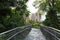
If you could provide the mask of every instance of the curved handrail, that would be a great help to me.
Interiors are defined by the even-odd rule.
[[[50,27],[44,26],[44,28],[48,29],[46,30],[51,30],[56,33],[59,34],[60,34],[60,30],[56,29],[52,27]]]
[[[46,36],[44,33],[48,32],[46,33],[48,33],[47,36],[49,34],[58,40],[60,40],[60,30],[50,27],[45,26],[41,26],[40,28],[43,33],[45,36]],[[45,32],[43,32],[44,30]]]
[[[9,38],[6,40],[9,40],[18,34],[26,30],[27,28],[19,32],[17,32],[17,33],[13,35]]]
[[[0,35],[6,34],[4,34],[12,31],[18,29],[18,28],[24,28],[28,26],[17,27],[10,30],[4,32],[6,32],[0,33]],[[28,25],[29,26],[29,25]]]
[[[57,29],[52,27],[49,27],[49,28],[54,30],[60,33],[60,30]]]
[[[26,30],[29,31],[26,29],[29,29],[30,30],[32,25],[28,25],[28,26],[17,27],[7,31],[2,33],[0,33],[0,40],[5,40],[9,40],[14,37],[18,34]],[[4,36],[8,37],[4,39],[3,38],[1,39],[1,37],[5,37]],[[20,29],[21,29],[21,30],[20,31]]]
[[[55,35],[46,29],[43,30],[46,31],[57,39],[60,40],[60,38],[59,38]]]
[[[39,25],[42,27],[48,28],[60,33],[60,30],[57,29],[49,26]]]

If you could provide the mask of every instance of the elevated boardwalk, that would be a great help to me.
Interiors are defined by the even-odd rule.
[[[33,29],[31,31],[24,40],[46,40],[44,36],[40,30],[40,29],[31,28]]]
[[[0,33],[0,40],[60,40],[60,30],[50,27],[44,26],[40,26],[40,29],[32,28],[32,25],[27,25],[29,26],[18,27],[7,31],[2,33]]]

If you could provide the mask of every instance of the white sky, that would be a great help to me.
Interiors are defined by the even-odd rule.
[[[35,0],[29,0],[27,3],[28,9],[31,13],[29,14],[35,13],[39,10],[37,9],[32,5]],[[46,19],[45,15],[47,14],[43,14],[42,16],[41,14],[41,21],[44,21]],[[30,16],[31,16],[31,15],[30,14]]]
[[[36,13],[38,9],[37,9],[32,5],[35,0],[29,0],[27,3],[28,8],[31,13]]]

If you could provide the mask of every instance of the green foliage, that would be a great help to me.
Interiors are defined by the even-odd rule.
[[[34,25],[33,26],[33,28],[39,28],[39,23],[36,21],[30,20],[30,22],[29,20],[30,24]]]
[[[30,12],[26,9],[25,12],[26,17],[28,17]]]
[[[56,18],[57,15],[55,14],[57,13],[51,10],[49,10],[46,16],[46,18],[44,22],[43,20],[43,24],[47,26],[53,27],[59,29],[60,29],[59,27],[59,23],[57,17]]]
[[[10,14],[11,13],[11,9],[9,8],[4,8],[0,9],[0,16],[6,16]]]
[[[25,20],[23,16],[24,14],[28,16],[29,14],[28,10],[26,9],[26,5],[25,5],[28,0],[18,0],[20,1],[14,0],[0,0],[0,32],[2,32],[16,27],[25,25]]]
[[[6,30],[6,29],[1,23],[0,25],[0,29],[1,31],[0,32],[2,32]]]
[[[39,2],[37,3],[41,5],[37,6],[41,9],[39,10],[48,11],[49,9],[53,9],[58,11],[59,13],[60,11],[60,0],[42,0],[38,1]]]
[[[60,0],[41,0],[39,1],[40,5],[39,6],[40,10],[47,12],[46,20],[43,22],[46,26],[51,26],[55,28],[60,29],[57,17],[57,13],[60,12]]]

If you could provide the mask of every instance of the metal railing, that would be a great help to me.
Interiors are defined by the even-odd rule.
[[[24,37],[28,34],[31,29],[31,25],[29,25],[29,26],[17,27],[8,31],[1,33],[0,34],[0,40],[23,40]]]
[[[60,30],[50,27],[42,26],[41,25],[40,29],[45,36],[47,40],[60,40]]]

